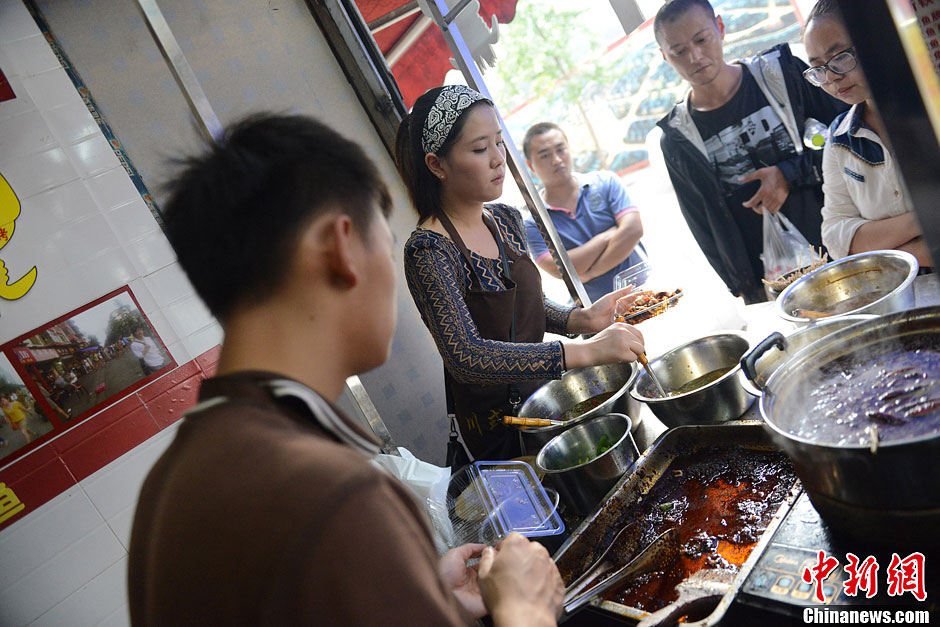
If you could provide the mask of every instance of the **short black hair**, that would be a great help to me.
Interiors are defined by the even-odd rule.
[[[710,17],[714,20],[715,16],[714,8],[708,0],[668,0],[657,12],[654,18],[654,36],[658,43],[664,26],[675,22],[693,8],[699,7],[705,10]]]
[[[418,225],[430,218],[438,216],[443,212],[440,201],[441,182],[427,167],[422,139],[424,125],[437,98],[445,87],[436,87],[427,91],[416,100],[410,113],[402,119],[396,135],[395,154],[396,165],[419,216]],[[463,110],[453,124],[447,137],[435,154],[442,158],[446,157],[459,137],[471,111],[482,104],[494,106],[492,101],[487,98],[482,98]]]
[[[391,208],[390,196],[374,165],[360,147],[318,121],[305,116],[265,114],[252,115],[226,129],[224,138],[201,154],[175,161],[183,169],[167,186],[171,197],[163,210],[167,235],[188,278],[213,315],[224,323],[237,306],[261,302],[282,285],[305,225],[331,209],[348,214],[358,230],[367,235],[377,206],[387,218]]]
[[[539,122],[528,129],[525,134],[523,141],[523,149],[524,155],[527,160],[531,160],[531,143],[534,137],[544,134],[553,130],[557,130],[567,139],[566,135],[559,125],[552,122]]]

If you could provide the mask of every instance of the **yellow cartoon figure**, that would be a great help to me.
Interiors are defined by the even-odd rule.
[[[0,174],[0,250],[12,239],[15,226],[15,221],[20,213],[20,203],[8,182]],[[37,276],[37,270],[35,266],[22,277],[10,284],[9,275],[4,262],[0,259],[0,298],[7,300],[15,300],[21,298],[32,288]]]

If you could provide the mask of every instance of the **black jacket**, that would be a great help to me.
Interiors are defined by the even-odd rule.
[[[759,261],[749,258],[740,229],[734,220],[716,172],[708,157],[702,140],[688,110],[688,96],[678,104],[658,124],[663,131],[661,145],[668,171],[683,215],[706,258],[734,295],[744,297],[748,303],[765,300]],[[738,61],[754,78],[785,126],[798,153],[796,157],[771,165],[777,165],[790,185],[790,192],[782,210],[812,245],[821,247],[821,208],[823,204],[821,167],[822,151],[804,149],[802,138],[806,117],[812,117],[828,125],[837,114],[849,107],[804,80],[801,72],[809,66],[791,54],[788,44],[781,44],[748,59]]]

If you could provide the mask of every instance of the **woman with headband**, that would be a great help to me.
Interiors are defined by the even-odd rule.
[[[526,253],[525,231],[518,210],[502,204],[487,204],[501,196],[505,172],[505,148],[493,103],[473,89],[458,85],[432,89],[421,96],[400,125],[396,142],[396,162],[419,215],[417,227],[405,245],[405,272],[411,294],[444,359],[448,411],[456,416],[463,439],[475,460],[507,459],[522,454],[517,430],[502,424],[502,419],[548,379],[559,378],[566,369],[636,360],[644,350],[642,335],[633,326],[612,322],[614,306],[619,298],[631,304],[630,288],[614,291],[587,308],[558,306],[544,298],[539,272]],[[561,334],[596,334],[592,338],[543,342],[545,331]]]

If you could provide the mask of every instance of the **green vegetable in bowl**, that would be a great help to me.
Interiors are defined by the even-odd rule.
[[[604,434],[601,438],[597,446],[596,455],[599,456],[608,450],[612,447],[612,443],[611,443],[608,435]]]

